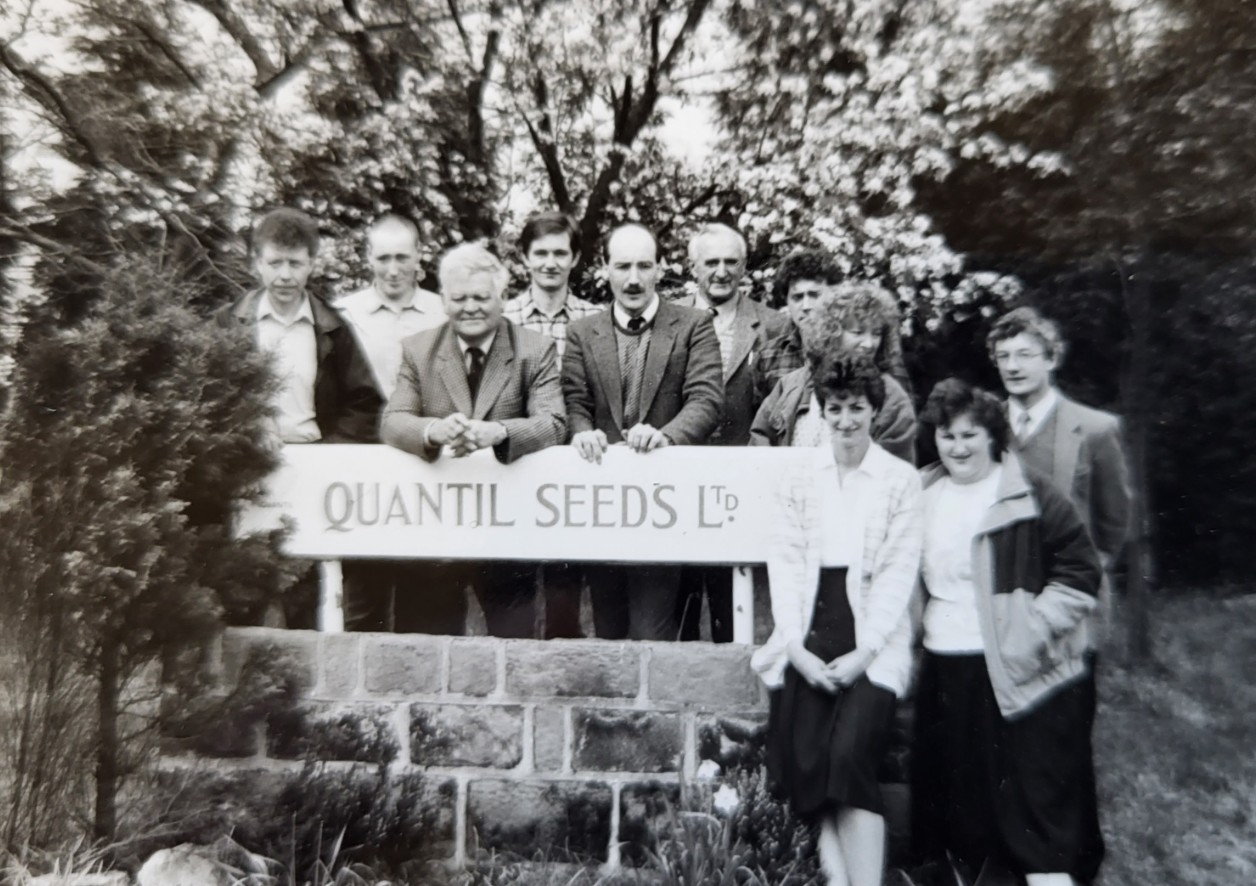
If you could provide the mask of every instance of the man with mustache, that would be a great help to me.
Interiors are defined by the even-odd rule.
[[[701,312],[661,301],[655,291],[660,272],[657,241],[652,232],[638,224],[625,224],[612,231],[606,240],[606,272],[614,300],[610,309],[570,325],[563,365],[563,388],[572,432],[571,443],[585,460],[598,463],[609,446],[621,442],[636,453],[645,454],[670,445],[702,445],[719,424],[723,398],[722,370],[718,340],[710,317]],[[679,565],[611,566],[587,566],[597,636],[612,639],[676,639],[678,632]]]

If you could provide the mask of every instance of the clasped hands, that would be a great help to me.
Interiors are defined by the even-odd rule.
[[[815,688],[834,694],[852,685],[864,674],[874,655],[871,650],[857,648],[826,663],[816,655],[800,647],[790,650],[789,657],[790,661],[806,682]]]
[[[499,422],[470,419],[459,411],[444,418],[434,421],[429,427],[427,438],[430,443],[437,446],[449,446],[455,457],[465,456],[481,449],[490,448],[504,441],[507,437],[507,429]]]
[[[667,446],[671,442],[661,431],[647,424],[639,423],[624,433],[624,444],[634,451],[644,453]],[[603,431],[595,429],[579,432],[573,435],[571,444],[586,461],[600,464],[603,455],[609,447],[607,436]]]

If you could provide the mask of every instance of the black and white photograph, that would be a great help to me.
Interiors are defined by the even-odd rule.
[[[3,0],[0,25],[0,885],[56,886],[1241,886],[1256,880],[1256,457],[1256,1],[1217,0]]]

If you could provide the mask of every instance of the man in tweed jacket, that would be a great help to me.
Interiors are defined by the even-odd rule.
[[[554,343],[542,335],[516,327],[503,319],[504,293],[509,273],[493,255],[479,245],[467,244],[451,249],[440,262],[439,277],[448,323],[404,339],[401,372],[382,419],[381,440],[430,461],[445,451],[457,458],[490,447],[500,461],[507,462],[565,440],[566,418]],[[430,630],[433,622],[454,634],[465,631],[464,584],[473,583],[491,635],[509,637],[532,637],[536,575],[534,564],[496,561],[489,563],[440,564],[432,581],[405,606],[397,602],[397,630]],[[403,628],[402,609],[408,610]]]

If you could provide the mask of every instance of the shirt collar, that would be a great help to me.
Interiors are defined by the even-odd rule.
[[[1008,416],[1011,426],[1014,430],[1021,414],[1028,414],[1030,427],[1036,428],[1047,417],[1058,401],[1058,395],[1056,390],[1053,386],[1048,388],[1046,394],[1034,405],[1026,409],[1015,401],[1009,398],[1008,403],[1009,412]]]
[[[656,292],[651,301],[640,316],[644,319],[647,325],[651,324],[658,311],[660,302],[659,297]],[[631,316],[615,301],[612,308],[616,322],[623,328],[627,329]]]
[[[258,300],[257,319],[270,318],[284,325],[291,325],[304,320],[314,326],[314,318],[308,293],[304,294],[300,305],[295,315],[289,320],[282,318],[274,309],[266,292],[263,290]]]
[[[485,341],[475,347],[479,347],[483,354],[487,355],[491,348],[499,331],[495,329]],[[461,353],[464,358],[472,345],[466,342],[459,336],[455,332],[455,338]]]
[[[896,458],[874,441],[869,446],[864,457],[854,471],[868,476],[874,479],[879,479],[885,476],[889,467],[889,459]],[[832,448],[826,440],[825,445],[818,448],[821,469],[836,471],[837,465],[832,453]]]
[[[526,318],[536,314],[548,319],[566,315],[570,318],[570,308],[575,298],[569,291],[562,305],[553,315],[547,314],[540,308],[529,287],[520,298],[519,310],[522,316]]]
[[[735,317],[742,297],[740,293],[720,304],[711,304],[700,292],[695,295],[695,307],[705,312],[713,310],[720,319],[731,318]]]
[[[375,286],[371,285],[366,289],[368,302],[368,313],[375,313],[381,310],[385,310],[395,313],[399,313],[410,310],[425,314],[429,313],[422,308],[422,290],[416,286],[409,303],[398,308],[395,303],[383,296]]]

